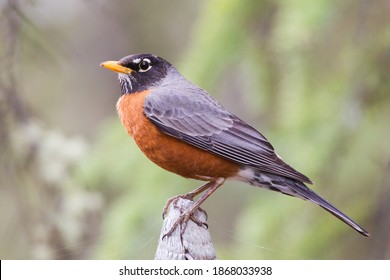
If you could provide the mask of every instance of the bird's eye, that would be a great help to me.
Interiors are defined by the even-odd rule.
[[[145,58],[139,63],[139,72],[145,72],[149,70],[152,66],[151,65],[151,61],[149,59]]]

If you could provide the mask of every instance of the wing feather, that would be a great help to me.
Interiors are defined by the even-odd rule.
[[[216,155],[232,161],[241,165],[247,165],[262,171],[295,179],[307,183],[311,183],[311,180],[285,163],[275,152],[273,147],[263,135],[240,119],[227,111],[216,101],[205,92],[199,88],[189,87],[188,89],[174,90],[155,90],[146,97],[144,105],[144,112],[147,118],[163,132],[169,135],[196,147],[210,152]]]

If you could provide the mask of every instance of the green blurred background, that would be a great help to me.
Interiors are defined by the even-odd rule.
[[[209,215],[208,223],[219,259],[390,259],[390,2],[386,0],[289,0],[240,1],[232,0],[191,1],[31,0],[0,0],[0,259],[153,259],[162,223],[161,212],[167,198],[191,190],[202,183],[167,173],[147,160],[122,128],[114,110],[120,91],[116,75],[98,66],[101,61],[116,60],[131,53],[153,53],[165,58],[177,67],[182,74],[208,91],[231,111],[261,131],[286,161],[315,181],[313,189],[356,220],[372,234],[371,238],[363,237],[314,204],[235,182],[228,183],[202,205]]]

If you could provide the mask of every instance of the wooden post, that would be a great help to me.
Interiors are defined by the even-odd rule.
[[[203,211],[196,210],[193,215],[195,219],[204,225],[199,224],[199,225],[190,219],[185,227],[184,222],[178,225],[178,226],[170,236],[164,236],[171,228],[172,226],[182,213],[192,206],[194,202],[190,200],[181,198],[177,198],[171,203],[167,217],[164,220],[155,257],[156,260],[212,260],[216,259],[215,250],[211,241],[211,237],[206,224],[207,214]],[[182,228],[186,228],[183,233]]]

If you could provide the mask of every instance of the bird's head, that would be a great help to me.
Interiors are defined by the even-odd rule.
[[[151,88],[160,84],[167,74],[168,70],[172,67],[167,61],[157,56],[150,54],[136,54],[124,57],[118,61],[107,61],[100,64],[102,66],[118,73],[118,77],[121,87],[122,94],[128,94],[143,91]]]

